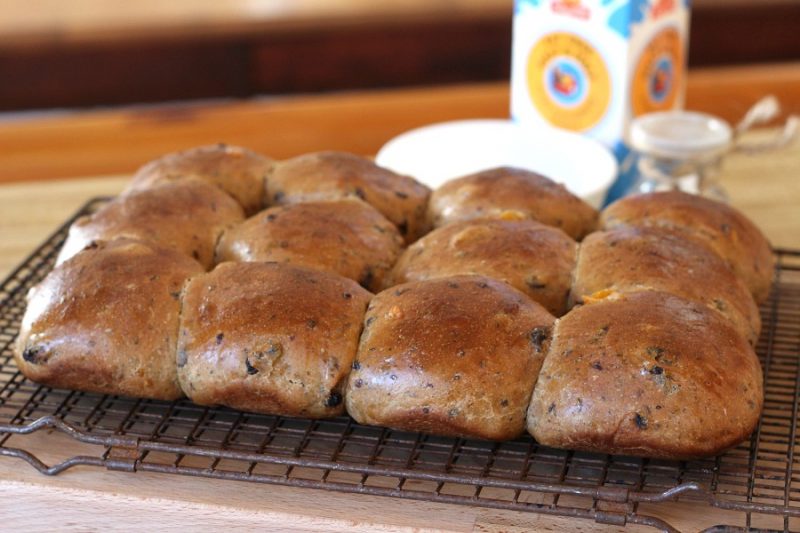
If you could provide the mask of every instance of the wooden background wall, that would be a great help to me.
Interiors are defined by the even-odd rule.
[[[329,91],[342,89],[408,86],[503,79],[509,76],[511,28],[511,0],[493,2],[502,8],[481,10],[470,16],[414,18],[375,17],[366,23],[311,24],[282,31],[242,26],[225,31],[127,34],[112,39],[107,35],[99,39],[26,39],[0,38],[0,111],[60,107],[79,107],[204,98]],[[800,0],[694,0],[691,26],[690,67],[800,60]]]

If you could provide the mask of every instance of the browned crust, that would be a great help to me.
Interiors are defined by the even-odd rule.
[[[579,306],[557,321],[553,338],[535,389],[528,414],[528,430],[542,444],[571,449],[666,458],[689,458],[716,454],[744,440],[755,429],[763,404],[762,374],[758,360],[751,346],[718,314],[701,305],[665,293],[642,292],[626,295],[620,299]]]
[[[215,187],[201,180],[188,179],[165,183],[151,188],[131,192],[108,203],[95,214],[78,219],[70,228],[69,235],[59,256],[59,263],[70,257],[94,241],[125,237],[176,250],[197,260],[206,268],[213,266],[214,250],[217,241],[223,230],[243,220],[244,216],[241,208],[232,198]]]
[[[464,274],[483,275],[506,282],[542,305],[551,313],[558,316],[565,312],[577,250],[577,243],[560,230],[531,220],[501,220],[480,219],[457,222],[436,229],[413,244],[404,252],[395,266],[386,285]]]
[[[109,243],[96,243],[54,269],[28,296],[28,305],[16,344],[15,359],[21,371],[30,379],[50,386],[95,392],[171,400],[182,396],[177,380],[175,361],[181,288],[188,277],[202,273],[201,265],[176,252],[125,239],[120,239]]]
[[[774,274],[775,258],[768,240],[754,224],[736,209],[728,205],[699,196],[676,191],[670,191],[630,196],[619,200],[606,208],[601,215],[601,225],[605,230],[624,225],[660,227],[678,232],[684,237],[698,242],[708,247],[725,260],[733,271],[743,279],[758,303],[765,301],[769,294]]]
[[[189,398],[200,405],[223,405],[248,411],[314,418],[336,416],[343,412],[343,386],[356,352],[364,312],[371,295],[353,281],[334,274],[285,264],[284,263],[223,263],[211,272],[194,278],[185,289],[178,347],[178,373],[181,386]]]
[[[434,191],[429,202],[428,215],[432,225],[437,227],[457,221],[478,218],[498,218],[509,212],[517,213],[521,216],[535,220],[547,225],[560,228],[571,237],[578,240],[596,228],[598,214],[595,209],[567,190],[564,186],[534,172],[510,167],[502,167],[476,173],[449,181]]]
[[[429,188],[349,153],[320,152],[277,163],[247,150],[219,145],[170,154],[143,167],[123,196],[74,224],[59,259],[60,265],[32,292],[13,355],[26,377],[49,386],[171,400],[181,396],[181,386],[196,403],[290,416],[329,417],[348,411],[358,422],[445,435],[503,440],[519,436],[525,423],[539,442],[562,448],[682,459],[715,454],[746,438],[756,425],[763,403],[761,368],[752,349],[761,325],[753,296],[763,301],[771,286],[775,258],[767,241],[753,224],[730,206],[678,192],[643,195],[620,200],[603,213],[602,224],[610,230],[587,236],[574,269],[576,242],[597,225],[597,211],[545,177],[519,169],[499,168],[451,181],[430,196]],[[513,286],[560,314],[573,273],[572,299],[584,303],[559,321]],[[383,278],[404,245],[426,232],[429,219],[441,227],[408,248],[387,280]],[[219,260],[235,259],[249,263],[225,263],[206,275],[192,257],[211,268],[217,241]],[[253,214],[265,204],[267,193],[277,205],[243,223],[243,208]],[[352,280],[374,289],[404,282],[379,294],[365,312],[371,295]],[[180,290],[192,276],[184,298]]]
[[[348,381],[346,400],[348,413],[359,422],[410,430],[500,440],[514,438],[523,431],[526,410],[547,343],[547,336],[554,319],[546,310],[515,289],[501,282],[480,276],[456,276],[447,278],[403,284],[384,291],[374,298],[368,310],[354,368]]]
[[[283,204],[317,200],[356,197],[373,206],[397,227],[407,242],[413,242],[427,231],[425,212],[431,189],[410,177],[397,174],[376,164],[370,159],[343,152],[327,151],[307,154],[277,163],[272,169],[267,179],[267,189],[268,201],[277,204]]]
[[[265,206],[265,179],[273,160],[243,147],[221,144],[198,147],[165,155],[146,164],[137,171],[124,194],[169,182],[192,178],[201,179],[218,187],[236,200],[247,214],[254,214]]]
[[[761,324],[759,310],[746,285],[728,267],[725,261],[705,247],[670,231],[659,228],[620,227],[615,229],[591,234],[582,241],[572,291],[572,299],[579,303],[595,297],[613,297],[618,294],[648,290],[663,291],[700,303],[726,317],[739,332],[753,345],[758,340]]]
[[[273,207],[224,232],[217,249],[217,261],[270,261],[290,263],[336,273],[357,281],[369,290],[379,290],[386,275],[399,256],[404,242],[397,229],[374,208],[354,197],[340,200],[309,202]]]

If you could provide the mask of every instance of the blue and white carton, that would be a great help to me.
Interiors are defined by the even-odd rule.
[[[598,140],[613,150],[620,162],[628,154],[624,141],[630,120],[644,113],[683,108],[689,17],[689,0],[516,0],[513,25],[511,92],[511,112],[513,120],[524,124],[553,126],[582,133]],[[609,197],[616,196],[628,186],[623,177],[612,188]]]

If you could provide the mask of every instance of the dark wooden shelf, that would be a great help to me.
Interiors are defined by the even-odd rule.
[[[81,39],[21,40],[18,46],[0,43],[0,110],[95,106],[220,97],[240,97],[262,94],[313,93],[344,89],[410,86],[506,79],[510,70],[511,1],[506,9],[485,9],[467,16],[392,17],[388,15],[374,18],[298,24],[286,27],[242,26],[220,31],[155,32],[146,37]],[[793,0],[695,0],[692,15],[689,62],[691,67],[800,60],[800,2]]]

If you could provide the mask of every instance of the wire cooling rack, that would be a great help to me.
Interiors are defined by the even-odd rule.
[[[28,289],[47,274],[74,218],[95,209],[105,200],[99,198],[85,205],[0,285],[0,455],[25,461],[44,474],[55,475],[79,464],[132,472],[143,471],[285,485],[566,516],[619,525],[635,523],[672,531],[671,525],[653,515],[654,506],[673,500],[694,502],[698,513],[709,506],[723,509],[730,520],[723,529],[800,530],[800,468],[796,468],[800,451],[797,420],[800,385],[800,251],[778,250],[777,284],[762,309],[764,329],[757,348],[765,374],[765,410],[751,439],[717,457],[693,461],[670,461],[565,451],[541,446],[529,437],[502,443],[434,436],[359,425],[347,416],[323,421],[252,414],[221,408],[204,408],[185,401],[166,402],[55,389],[34,384],[19,373],[11,356]],[[80,455],[50,459],[66,438],[71,440],[70,450],[81,449]],[[51,442],[53,450],[31,445],[31,434],[45,429],[44,442]]]

